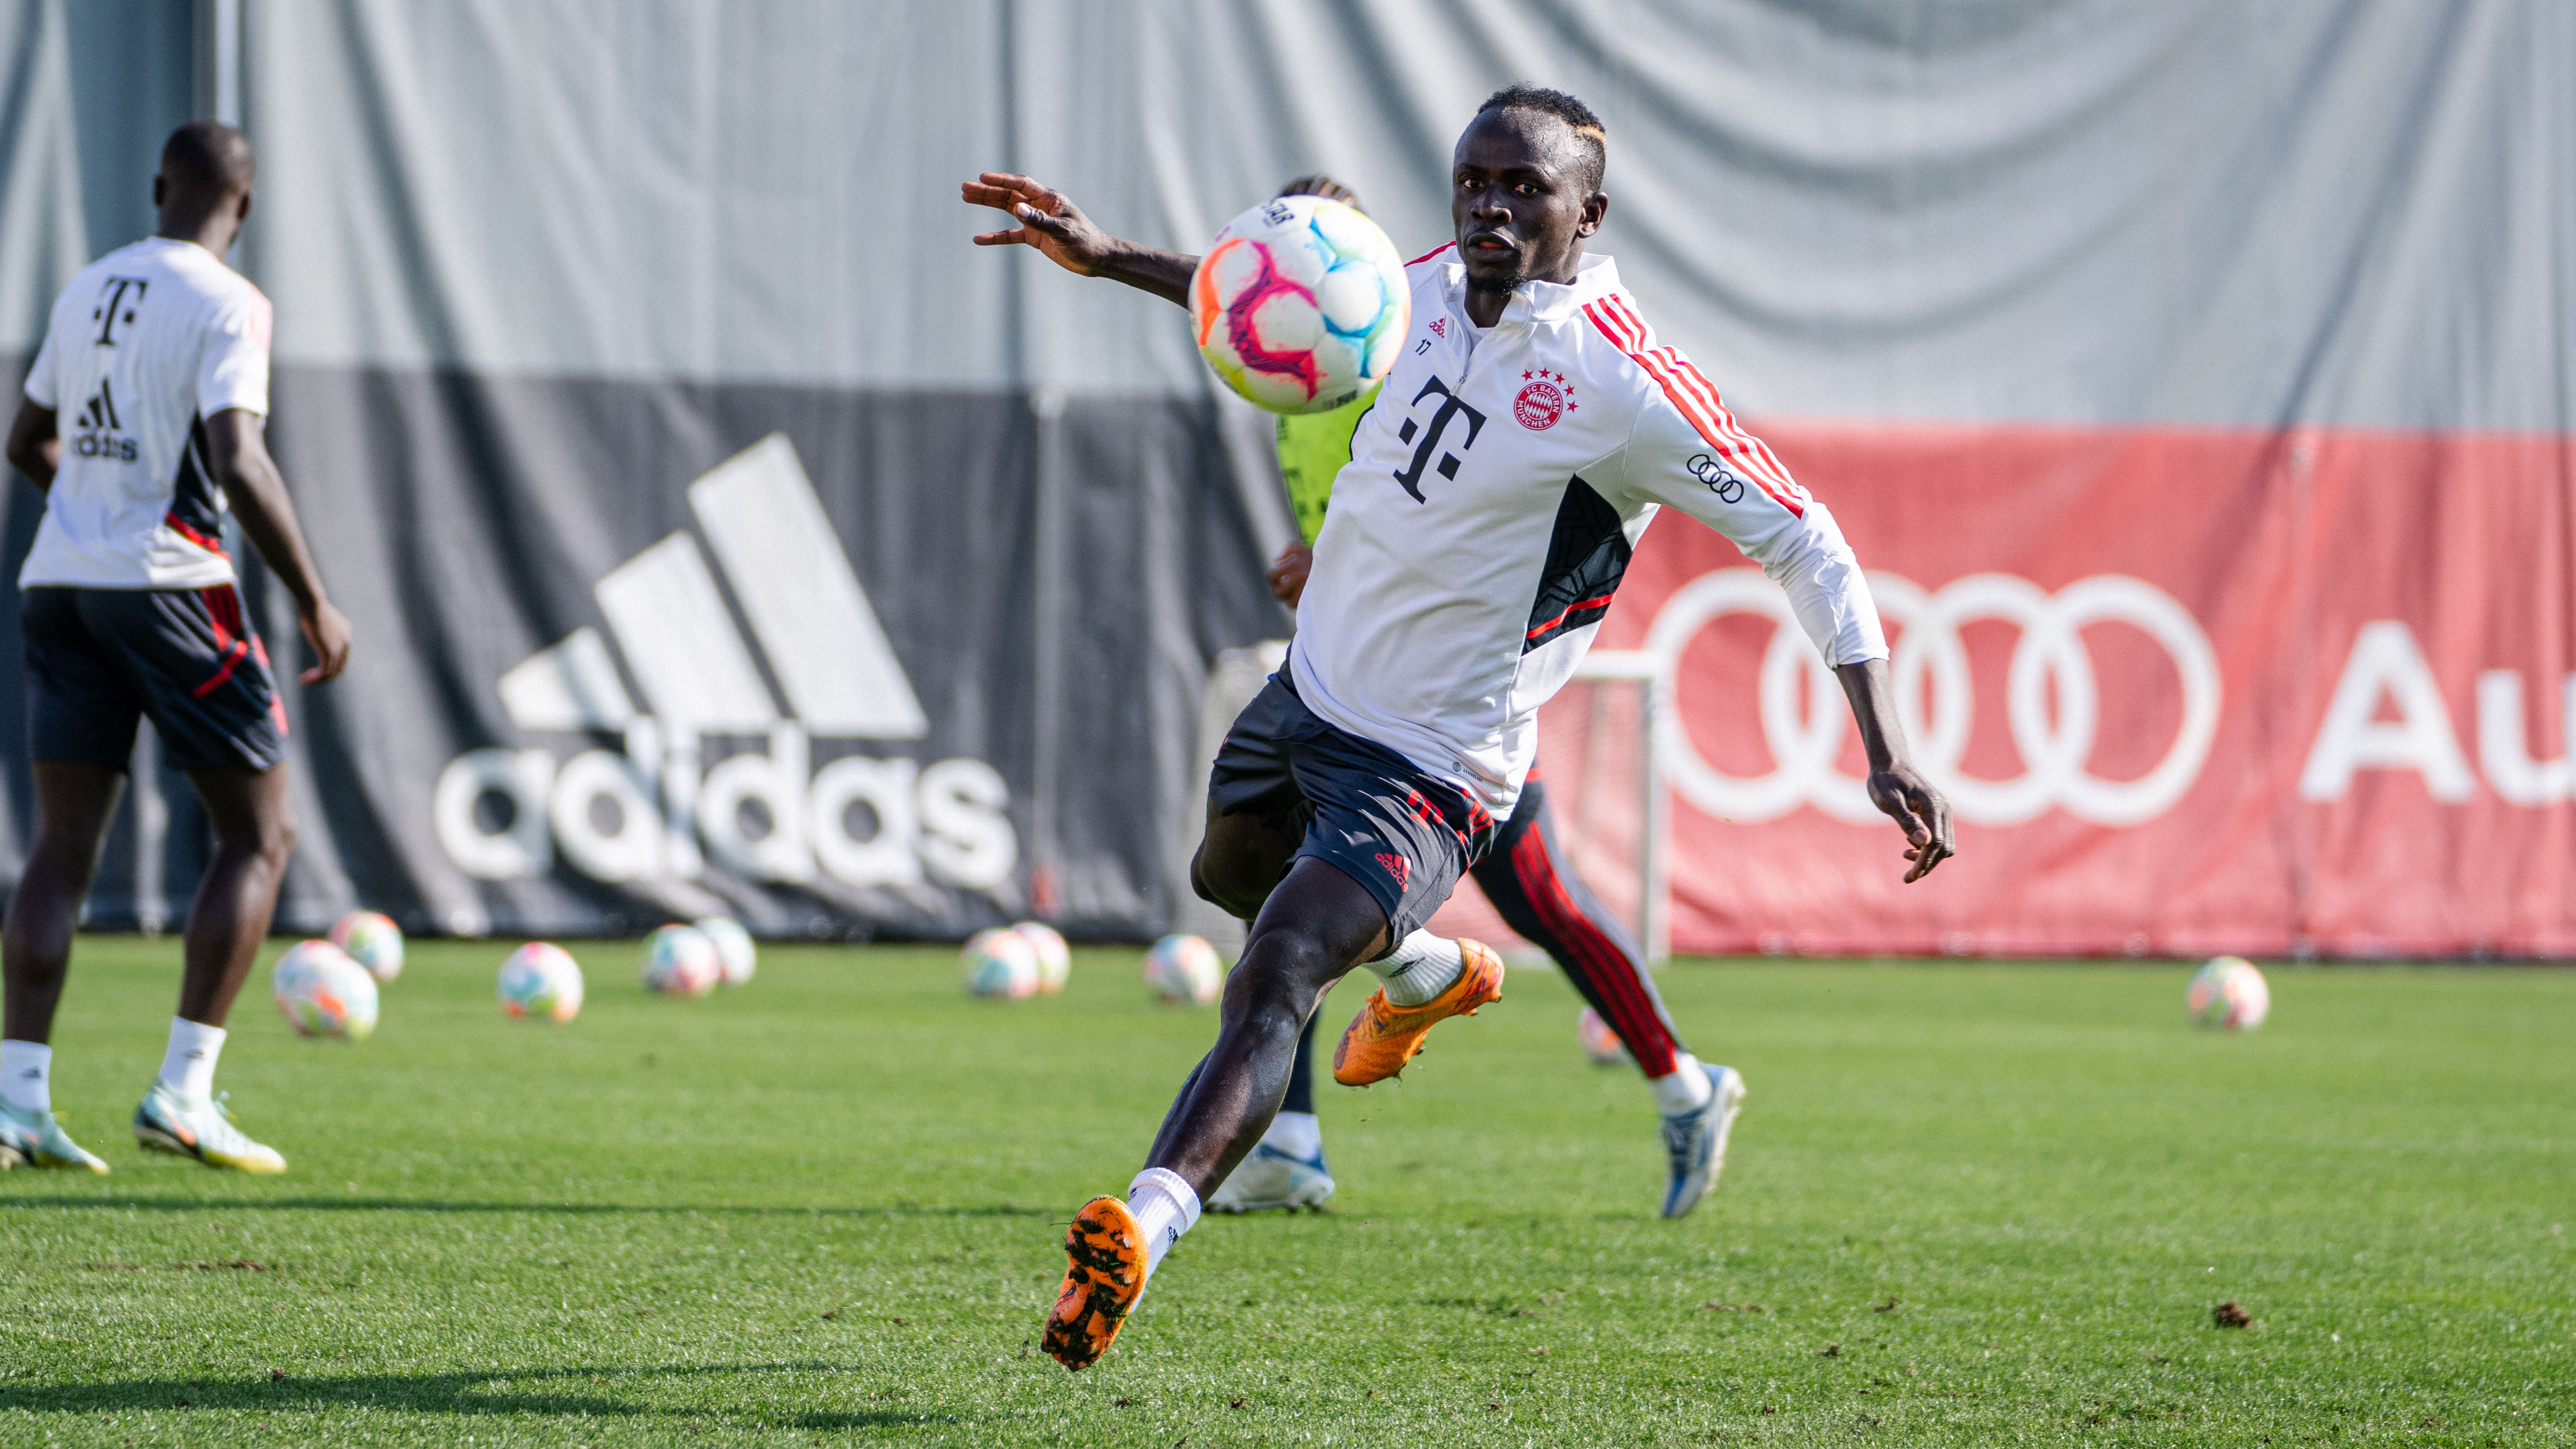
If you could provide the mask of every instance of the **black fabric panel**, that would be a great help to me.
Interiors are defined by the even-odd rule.
[[[269,640],[291,719],[301,843],[279,914],[281,930],[316,931],[356,903],[391,912],[411,931],[575,936],[625,933],[705,910],[729,910],[766,935],[945,937],[1028,914],[1032,870],[1050,866],[1049,914],[1072,935],[1134,939],[1163,931],[1175,904],[1169,867],[1197,771],[1194,734],[1205,667],[1216,651],[1288,633],[1210,406],[1185,400],[1075,400],[1050,428],[1044,470],[1063,492],[1059,559],[1040,568],[1040,423],[1023,395],[866,392],[783,386],[501,379],[453,372],[279,368],[270,438],[335,602],[351,618],[357,641],[348,675],[319,689],[295,683],[307,657],[282,590],[236,542],[247,600]],[[586,625],[607,638],[630,695],[645,700],[592,591],[601,576],[677,531],[693,536],[728,597],[730,627],[756,640],[686,500],[691,481],[774,431],[789,438],[929,722],[921,740],[812,739],[812,770],[839,758],[985,761],[1006,783],[1019,867],[997,887],[757,883],[721,869],[615,883],[587,878],[557,850],[551,869],[530,879],[475,879],[443,845],[430,808],[439,773],[468,750],[544,750],[558,765],[583,750],[621,748],[619,735],[517,730],[496,691],[502,673]],[[93,899],[94,924],[136,925],[156,899],[185,904],[203,862],[202,829],[183,779],[164,777],[169,824],[151,834],[161,888],[137,906],[143,831],[121,819]],[[9,809],[0,840],[13,879],[29,826],[19,669],[7,668],[0,717]],[[43,500],[21,482],[8,503],[10,567],[22,560]],[[1041,720],[1035,686],[1042,638],[1055,648],[1055,717]],[[767,740],[709,737],[703,768]],[[1040,730],[1053,731],[1044,801],[1037,799]],[[1058,579],[1061,597],[1041,603],[1040,577]]]
[[[1534,650],[1567,632],[1598,622],[1607,611],[1632,554],[1617,511],[1578,476],[1570,480],[1554,524],[1548,554],[1525,638],[1524,653]]]

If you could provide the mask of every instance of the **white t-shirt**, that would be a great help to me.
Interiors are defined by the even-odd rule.
[[[256,287],[198,244],[155,236],[114,251],[83,270],[58,299],[24,389],[29,400],[56,411],[62,458],[20,584],[123,589],[195,589],[231,583],[236,575],[221,542],[226,501],[212,474],[201,420],[230,408],[267,413],[272,306]]]
[[[1535,751],[1537,710],[1568,680],[1607,611],[1634,544],[1660,506],[1671,505],[1724,534],[1783,587],[1804,630],[1830,665],[1887,657],[1882,627],[1858,563],[1831,516],[1727,410],[1715,389],[1678,350],[1657,345],[1607,256],[1585,256],[1573,284],[1523,283],[1494,326],[1478,334],[1467,315],[1464,268],[1449,247],[1408,265],[1414,320],[1402,354],[1354,436],[1352,460],[1336,477],[1299,613],[1291,667],[1302,701],[1329,724],[1394,749],[1423,771],[1468,790],[1499,817],[1511,811]]]

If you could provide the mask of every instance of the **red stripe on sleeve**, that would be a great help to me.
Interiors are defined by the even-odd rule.
[[[1644,370],[1713,450],[1739,464],[1761,490],[1794,515],[1802,516],[1808,496],[1761,442],[1741,429],[1714,386],[1677,348],[1650,346],[1653,334],[1615,292],[1585,307],[1585,314],[1614,346]]]

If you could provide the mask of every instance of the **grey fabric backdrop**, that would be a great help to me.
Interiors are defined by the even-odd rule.
[[[1609,120],[1613,214],[1599,246],[1745,412],[1834,418],[2569,430],[2576,416],[2568,334],[2576,303],[2576,9],[2550,0],[1865,0],[1531,3],[1520,0],[956,0],[938,5],[803,0],[245,0],[247,124],[261,151],[260,207],[236,260],[277,302],[276,444],[362,645],[349,681],[293,700],[306,833],[288,910],[304,926],[362,898],[431,928],[608,930],[722,899],[774,930],[946,932],[1040,903],[1090,932],[1148,933],[1168,919],[1191,776],[1198,684],[1214,650],[1282,632],[1255,565],[1284,534],[1258,415],[1213,391],[1172,308],[1023,256],[970,249],[955,182],[988,165],[1038,173],[1127,235],[1188,249],[1288,175],[1325,168],[1353,183],[1408,255],[1444,240],[1447,146],[1479,97],[1512,79],[1575,89]],[[924,709],[925,734],[813,748],[987,761],[1007,783],[1018,868],[995,890],[756,887],[729,873],[604,885],[560,862],[534,878],[474,878],[431,828],[434,782],[462,752],[616,745],[512,724],[496,680],[524,658],[603,620],[592,585],[660,537],[690,531],[689,480],[775,429],[787,433]],[[0,1],[0,366],[33,350],[46,300],[80,262],[146,228],[141,185],[166,124],[203,106],[202,17],[188,0]],[[180,781],[145,778],[96,900],[102,921],[168,915],[193,871],[195,829]],[[15,862],[27,816],[22,755],[12,751],[0,865]],[[22,551],[41,501],[16,484],[6,539]]]

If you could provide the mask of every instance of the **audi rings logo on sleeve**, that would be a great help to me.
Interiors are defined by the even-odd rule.
[[[1744,481],[1710,455],[1704,453],[1693,456],[1686,464],[1688,471],[1724,501],[1731,504],[1741,500],[1745,487]]]
[[[2139,579],[2111,574],[2082,579],[2051,595],[2019,576],[1972,574],[1931,592],[1897,575],[1870,573],[1870,585],[1882,615],[1897,629],[1890,668],[1898,715],[1919,763],[1965,821],[1993,827],[2026,822],[2056,807],[2093,824],[2132,827],[2175,806],[2206,763],[2220,717],[2221,677],[2214,651],[2196,619],[2172,596]],[[1712,621],[1735,613],[1768,617],[1779,625],[1758,669],[1759,719],[1775,768],[1754,778],[1727,774],[1708,763],[1693,743],[1677,709],[1664,712],[1662,747],[1669,780],[1685,799],[1706,813],[1747,823],[1779,818],[1806,803],[1852,824],[1880,821],[1860,779],[1835,768],[1849,724],[1839,685],[1799,627],[1781,590],[1756,569],[1737,568],[1705,574],[1674,593],[1659,610],[1645,643],[1671,679],[1690,640]],[[2103,780],[2087,768],[2103,706],[2081,629],[2098,623],[2123,623],[2144,632],[2168,653],[2181,679],[2180,725],[2159,763],[2135,780]],[[2010,731],[2023,763],[2022,774],[1998,781],[1969,776],[1961,768],[1973,721],[1974,688],[1959,626],[1971,620],[1997,620],[2020,627],[2005,687]]]

